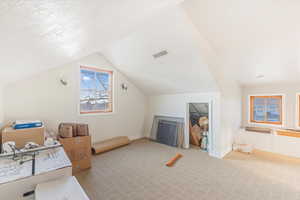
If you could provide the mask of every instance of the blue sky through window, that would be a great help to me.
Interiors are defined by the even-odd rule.
[[[81,69],[80,72],[80,104],[81,110],[88,111],[100,110],[104,110],[111,106],[111,73],[109,72],[95,70],[89,69]]]
[[[255,98],[254,101],[254,120],[257,121],[264,121],[265,119],[265,99],[261,98]]]
[[[109,73],[92,71],[86,70],[81,70],[81,89],[89,89],[104,90],[108,90],[109,86]]]
[[[254,97],[253,106],[253,120],[257,121],[274,122],[280,122],[281,120],[281,99],[277,97]]]

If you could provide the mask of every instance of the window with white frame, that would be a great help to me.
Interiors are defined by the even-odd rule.
[[[80,114],[99,113],[109,113],[113,111],[113,98],[112,94],[113,82],[113,71],[105,70],[96,68],[81,66],[80,69]]]

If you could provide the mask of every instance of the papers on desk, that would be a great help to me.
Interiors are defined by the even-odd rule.
[[[38,155],[38,159],[36,161],[36,175],[46,172],[54,170],[65,167],[72,166],[72,165],[70,161],[62,147],[54,149],[53,149],[42,152]]]
[[[31,163],[27,162],[22,165],[19,164],[19,162],[7,159],[0,160],[0,184],[8,182],[22,178],[26,177],[31,176]]]
[[[36,155],[36,162],[35,175],[41,174],[47,172],[58,169],[71,166],[71,163],[67,156],[62,147],[58,147],[60,148],[51,149],[39,152],[40,153]],[[32,175],[32,161],[28,161],[20,165],[20,161],[14,161],[8,158],[1,158],[0,161],[0,184],[6,183],[12,181],[23,178],[28,177]]]

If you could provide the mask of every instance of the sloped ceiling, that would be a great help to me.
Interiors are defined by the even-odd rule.
[[[31,74],[39,72],[46,69],[64,64],[101,50],[105,46],[111,42],[123,37],[129,33],[147,18],[155,13],[159,10],[167,6],[181,2],[181,0],[96,0],[49,0],[45,1],[37,0],[0,0],[0,82],[5,83],[17,80]]]
[[[104,55],[121,71],[125,74],[137,85],[144,91],[150,95],[189,92],[213,92],[219,90],[206,62],[204,57],[201,53],[201,49],[196,41],[198,38],[198,32],[185,13],[181,8],[176,6],[167,8],[158,13],[150,19],[146,20],[142,26],[128,36],[116,42],[104,51]],[[152,55],[164,50],[169,53],[165,56],[154,59]]]
[[[227,80],[235,80],[244,85],[248,85],[278,82],[299,82],[300,68],[300,27],[299,23],[300,15],[300,1],[294,0],[289,1],[283,0],[254,0],[250,1],[232,0],[221,1],[217,0],[117,0],[50,0],[46,1],[36,0],[0,0],[0,83],[8,83],[52,67],[56,67],[96,52],[103,53],[126,75],[147,93],[152,94],[183,92],[196,92],[217,91],[218,88],[214,80],[219,78],[211,74],[212,69],[208,67],[206,48],[212,50],[214,56],[209,58],[217,63],[213,71],[224,74]],[[169,54],[156,60],[151,55],[162,50],[167,50]],[[256,78],[263,74],[264,78]],[[180,8],[173,6],[180,4]],[[202,38],[199,43],[199,34]]]
[[[222,68],[222,72],[227,75],[227,79],[234,79],[245,85],[253,85],[278,82],[300,82],[300,25],[299,21],[300,17],[300,1],[270,0],[253,0],[249,1],[233,0],[220,1],[218,0],[186,0],[182,5],[203,37],[207,39],[212,47]],[[262,74],[265,78],[256,78]]]

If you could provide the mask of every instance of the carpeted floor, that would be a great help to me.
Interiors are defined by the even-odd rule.
[[[272,200],[278,199],[287,200],[291,200],[300,199],[300,161],[297,159],[291,159],[281,156],[256,151],[254,154],[250,155],[234,152],[231,153],[223,160],[210,157],[206,153],[195,149],[185,150],[178,149],[145,140],[143,140],[122,148],[93,157],[92,163],[93,165],[92,169],[78,174],[76,176],[88,195],[93,200],[193,200]],[[178,152],[182,153],[184,156],[174,167],[168,168],[163,164]]]

